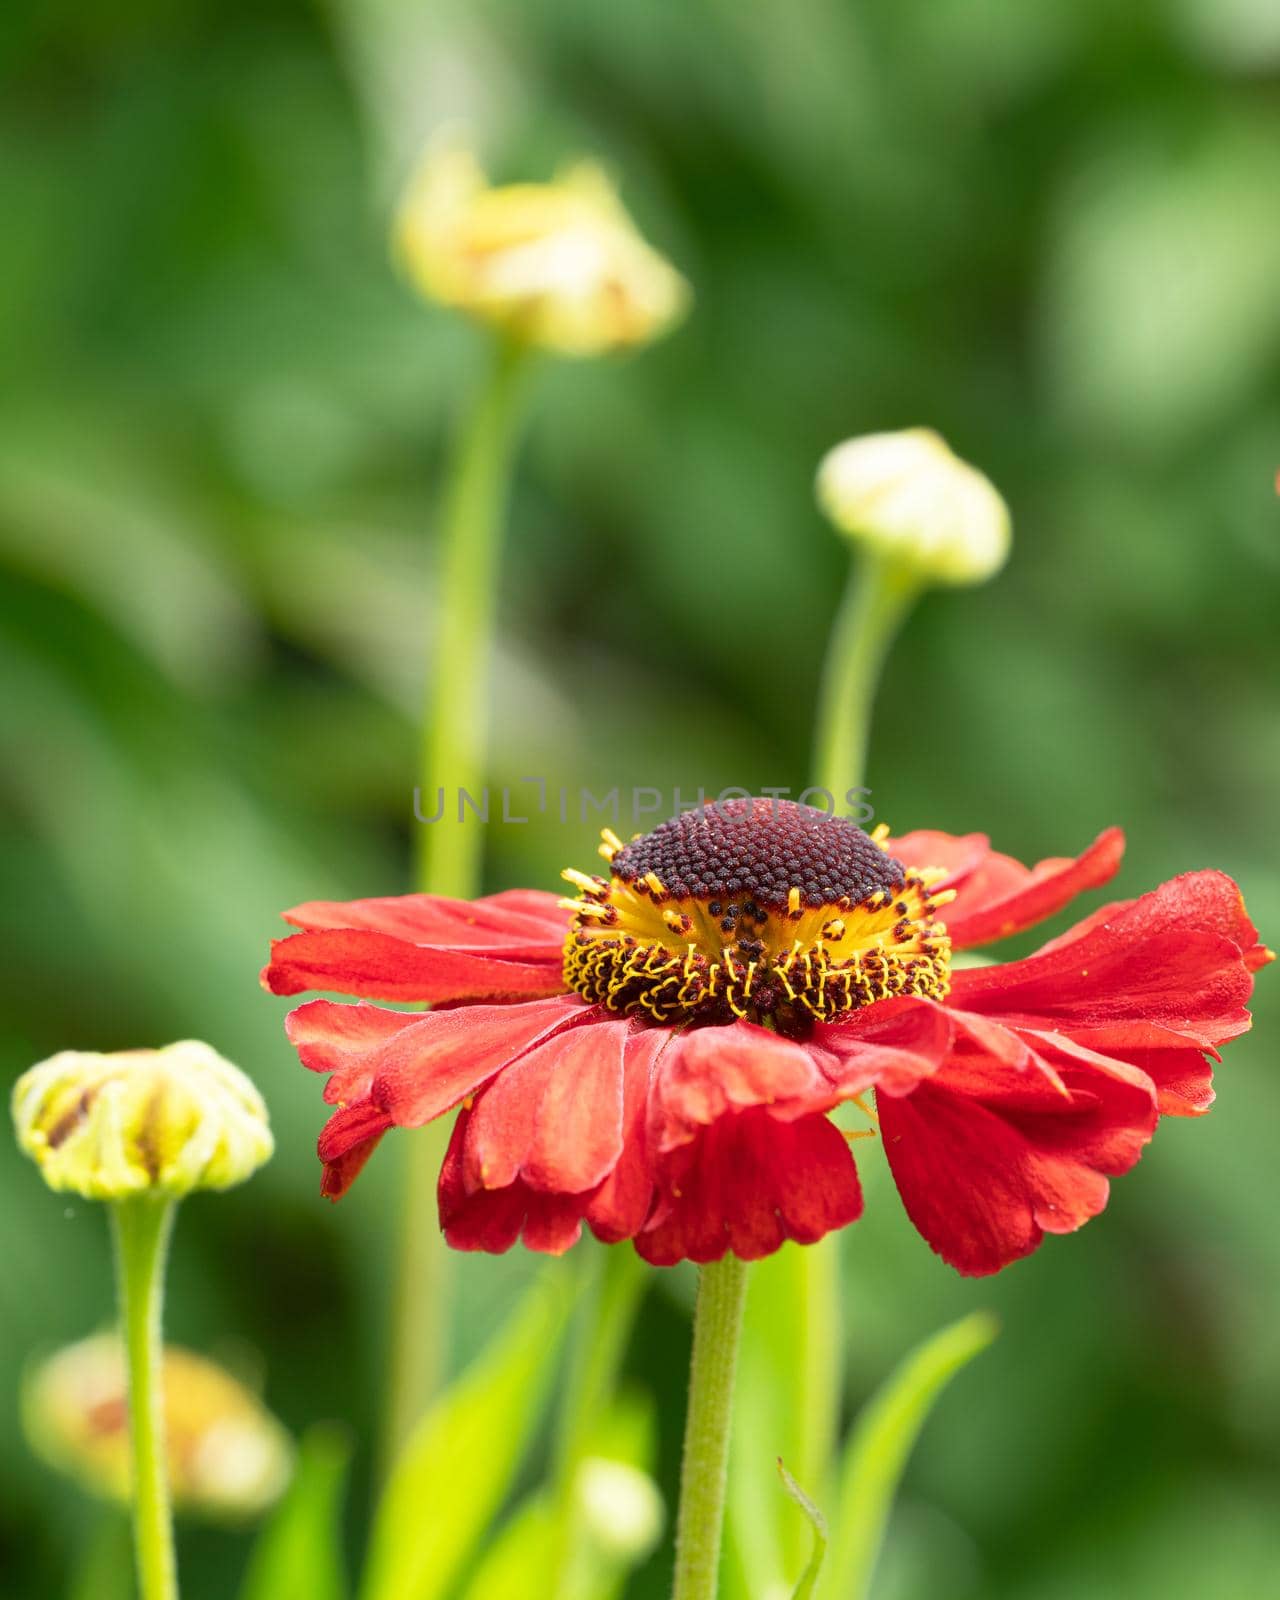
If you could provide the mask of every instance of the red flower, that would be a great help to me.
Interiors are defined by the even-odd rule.
[[[1161,1113],[1192,1116],[1207,1109],[1216,1047],[1246,1029],[1253,970],[1268,960],[1233,882],[1215,871],[1187,874],[1134,901],[1109,905],[1023,961],[951,971],[951,953],[1026,929],[1116,873],[1124,841],[1111,829],[1080,856],[1027,867],[991,850],[986,837],[920,832],[892,841],[788,802],[757,800],[685,814],[626,846],[605,831],[609,878],[568,873],[580,900],[518,890],[467,903],[426,896],[303,905],[286,916],[303,931],[275,943],[263,982],[279,995],[320,988],[366,999],[436,1002],[426,1013],[314,1000],[291,1013],[286,1027],[304,1065],[329,1075],[324,1097],[337,1108],[320,1137],[324,1194],[340,1197],[390,1127],[416,1127],[460,1106],[438,1188],[443,1229],[458,1249],[564,1251],[587,1224],[603,1241],[631,1240],[649,1262],[766,1256],[788,1238],[810,1243],[859,1216],[862,1202],[849,1142],[827,1113],[874,1088],[889,1163],[912,1221],[935,1250],[963,1273],[990,1273],[1034,1249],[1046,1232],[1070,1232],[1105,1206],[1109,1179],[1136,1162]]]

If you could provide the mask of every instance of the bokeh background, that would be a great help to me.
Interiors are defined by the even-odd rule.
[[[338,1209],[318,1200],[319,1085],[298,1069],[256,976],[281,908],[305,898],[395,892],[407,882],[418,707],[430,630],[434,530],[444,446],[482,357],[477,332],[416,302],[387,264],[387,211],[418,140],[445,117],[469,123],[504,176],[542,176],[583,150],[605,157],[642,225],[694,281],[696,314],[668,343],[627,361],[543,366],[520,464],[502,606],[493,779],[717,789],[805,782],[811,707],[845,556],[812,507],[811,473],[825,448],[853,432],[929,422],[990,473],[1013,506],[1017,544],[1008,572],[985,590],[927,597],[886,673],[870,773],[877,813],[898,828],[984,829],[1026,859],[1076,850],[1113,820],[1129,830],[1124,894],[1189,867],[1222,866],[1241,880],[1263,933],[1280,933],[1279,794],[1280,12],[1266,0],[761,0],[484,0],[423,6],[408,0],[126,0],[90,7],[20,1],[6,12],[0,109],[0,511],[4,917],[10,928],[0,1018],[6,1077],[54,1050],[206,1037],[252,1073],[269,1100],[280,1152],[246,1189],[183,1207],[169,1299],[171,1336],[262,1372],[268,1400],[295,1431],[321,1416],[349,1423],[360,1447],[347,1537],[360,1548],[382,1351],[396,1160],[380,1158]],[[1167,1126],[1101,1221],[988,1282],[960,1281],[907,1225],[876,1150],[864,1159],[869,1214],[846,1238],[850,1392],[861,1399],[913,1341],[971,1307],[997,1308],[1004,1336],[945,1397],[911,1466],[877,1589],[881,1600],[1256,1597],[1280,1585],[1276,1157],[1280,989],[1263,974],[1255,1035],[1230,1049],[1211,1116]],[[97,1515],[30,1458],[18,1432],[16,1390],[23,1363],[105,1320],[111,1284],[103,1214],[59,1198],[0,1140],[0,1566],[12,1597],[64,1595]],[[632,1369],[662,1397],[662,1474],[674,1486],[686,1355],[685,1280],[673,1274],[648,1297]],[[594,829],[546,821],[491,830],[491,883],[554,886],[561,865],[590,862]],[[529,1268],[519,1259],[462,1262],[461,1356],[499,1321]],[[232,1593],[248,1535],[183,1531],[190,1600]],[[665,1592],[661,1556],[633,1581],[636,1597]]]

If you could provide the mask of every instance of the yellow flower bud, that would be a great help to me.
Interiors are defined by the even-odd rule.
[[[164,1414],[169,1478],[176,1507],[188,1512],[218,1518],[251,1517],[278,1498],[290,1475],[293,1451],[288,1434],[254,1394],[219,1366],[187,1350],[166,1345],[163,1355]],[[31,1446],[43,1459],[101,1498],[125,1502],[131,1495],[126,1372],[120,1341],[112,1334],[97,1335],[61,1350],[34,1370],[23,1385],[23,1422]]]
[[[568,355],[585,356],[646,343],[666,332],[685,313],[690,293],[682,276],[640,236],[604,173],[593,163],[578,164],[550,183],[491,187],[471,151],[451,145],[434,145],[422,158],[406,189],[394,227],[394,250],[409,279],[428,297],[494,324],[518,339]]]
[[[836,446],[823,459],[817,474],[817,496],[822,510],[843,534],[910,569],[926,583],[975,584],[990,578],[1007,560],[1011,536],[1009,512],[1002,498],[984,475],[954,455],[940,435],[929,429],[921,428],[857,437]]]
[[[270,1157],[274,1148],[263,1100],[249,1079],[202,1041],[183,1041],[158,1050],[133,1050],[107,1054],[64,1051],[33,1067],[18,1080],[13,1092],[12,1109],[19,1146],[36,1161],[46,1182],[52,1189],[74,1191],[89,1199],[116,1200],[143,1195],[178,1198],[197,1188],[223,1189],[245,1180]]]

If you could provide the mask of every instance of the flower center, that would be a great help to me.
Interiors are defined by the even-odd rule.
[[[949,987],[950,942],[935,912],[954,895],[929,893],[945,873],[939,870],[909,871],[886,852],[884,826],[869,836],[851,822],[789,800],[730,800],[678,816],[625,845],[607,829],[599,852],[610,864],[609,879],[568,870],[563,875],[579,892],[579,899],[562,902],[575,912],[563,955],[565,983],[589,1000],[622,1014],[641,1012],[662,1023],[749,1018],[794,1036],[847,1010],[899,995],[942,998]]]

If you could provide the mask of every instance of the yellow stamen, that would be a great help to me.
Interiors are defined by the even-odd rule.
[[[870,1120],[878,1124],[878,1116],[876,1112],[866,1101],[864,1094],[859,1094],[850,1097],[850,1101]]]
[[[938,881],[941,869],[907,870],[888,888],[884,873],[853,893],[841,885],[823,905],[807,905],[801,876],[772,900],[751,889],[689,891],[656,866],[637,875],[614,873],[607,878],[566,871],[565,880],[582,891],[583,900],[560,902],[573,913],[564,949],[565,984],[592,1003],[669,1026],[692,1021],[726,1022],[737,1016],[800,1038],[813,1023],[834,1021],[846,1012],[900,995],[943,999],[949,987],[950,943],[937,911],[945,895],[931,896],[929,884]],[[621,842],[611,830],[601,830],[602,856]],[[859,1107],[870,1122],[876,1115],[866,1100]]]
[[[605,881],[599,878],[589,876],[572,868],[566,868],[560,873],[563,879],[577,887],[585,893],[598,894],[607,888]]]
[[[557,905],[562,909],[574,911],[581,917],[592,917],[606,921],[610,919],[613,914],[610,906],[565,898],[557,900]]]

